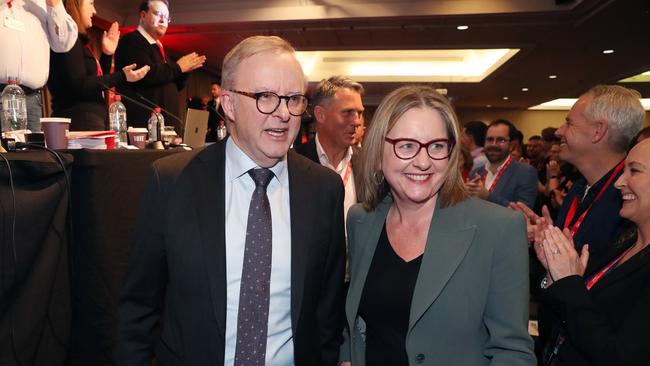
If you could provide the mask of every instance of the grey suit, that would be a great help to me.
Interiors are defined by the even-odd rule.
[[[497,183],[495,189],[489,195],[487,199],[489,201],[507,207],[510,202],[521,201],[531,208],[534,206],[537,193],[537,187],[538,181],[536,169],[527,164],[521,163],[513,160],[511,164],[507,168]],[[485,167],[481,167],[471,171],[470,176],[471,179],[477,174],[484,177],[487,172]]]
[[[532,340],[527,332],[528,310],[528,259],[525,224],[521,214],[472,198],[453,206],[444,208],[436,207],[432,220],[411,304],[409,323],[405,346],[410,365],[535,365]],[[392,200],[389,195],[374,211],[367,212],[359,205],[353,206],[349,212],[348,227],[351,279],[346,305],[347,338],[341,350],[341,360],[351,360],[354,366],[365,365],[365,323],[357,314],[366,278]]]

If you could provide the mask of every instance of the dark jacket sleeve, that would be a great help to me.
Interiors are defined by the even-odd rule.
[[[115,54],[115,67],[121,69],[125,66],[136,63],[136,69],[148,64],[151,69],[144,78],[133,84],[137,88],[146,88],[159,86],[174,82],[180,90],[184,85],[187,76],[183,74],[178,64],[172,61],[164,62],[154,59],[153,54],[153,47],[136,31],[124,36],[118,45]]]
[[[344,321],[344,310],[345,292],[344,287],[345,259],[345,240],[343,212],[344,191],[342,183],[339,178],[336,182],[335,199],[333,209],[329,212],[330,216],[329,222],[332,228],[329,245],[329,249],[325,264],[325,272],[322,277],[323,281],[317,313],[320,332],[321,348],[322,352],[321,365],[338,365],[339,353],[342,341],[342,333]]]
[[[61,68],[51,71],[59,74],[59,77],[51,78],[51,80],[56,79],[58,83],[62,83],[67,86],[60,89],[77,96],[77,100],[95,100],[98,94],[104,89],[102,84],[112,87],[126,81],[124,73],[120,71],[111,75],[105,71],[102,76],[97,76],[95,61],[79,40],[78,40],[69,52],[60,54],[53,55],[61,61],[58,64]],[[88,68],[87,63],[94,66]]]
[[[627,312],[626,318],[622,324],[615,328],[605,312],[594,303],[591,296],[584,283],[584,279],[579,276],[570,276],[559,280],[550,286],[544,293],[546,299],[552,302],[555,308],[559,310],[559,315],[566,324],[569,338],[574,346],[595,366],[616,365],[650,365],[650,353],[647,349],[647,345],[650,340],[650,298],[650,281],[642,288],[629,288],[630,294],[638,295],[638,301]]]
[[[163,193],[160,176],[154,165],[154,169],[150,173],[142,200],[137,223],[135,242],[130,253],[128,271],[119,306],[117,345],[117,365],[150,365],[154,347],[154,330],[161,316],[163,300],[168,278],[166,262],[166,253],[164,247],[160,224],[164,210]]]

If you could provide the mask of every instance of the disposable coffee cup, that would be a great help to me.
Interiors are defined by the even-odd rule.
[[[129,144],[137,147],[140,149],[144,149],[146,145],[148,132],[146,128],[134,128],[130,127],[127,131],[128,136]]]
[[[40,118],[41,125],[45,138],[46,146],[51,149],[58,150],[67,148],[68,141],[67,137],[71,120],[70,118]]]

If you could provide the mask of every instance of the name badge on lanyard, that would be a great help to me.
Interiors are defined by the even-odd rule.
[[[14,11],[12,7],[13,3],[13,0],[9,0],[7,3],[7,6],[9,10],[10,15],[5,16],[4,21],[4,23],[3,21],[5,27],[11,29],[21,32],[25,32],[25,26],[24,22],[17,19],[15,17]]]

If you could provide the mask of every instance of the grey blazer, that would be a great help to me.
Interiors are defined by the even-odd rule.
[[[521,214],[479,199],[472,198],[445,209],[437,206],[434,212],[411,304],[409,324],[405,347],[410,365],[536,365],[532,340],[527,331],[528,311],[528,257],[525,222]],[[351,361],[353,366],[365,366],[365,323],[357,314],[367,274],[392,200],[389,195],[370,213],[358,205],[351,207],[348,218],[348,230],[351,279],[346,302],[346,322],[345,341],[341,349],[341,361]]]
[[[521,201],[531,208],[534,206],[537,193],[538,180],[536,169],[529,165],[517,161],[513,161],[510,165],[504,172],[497,184],[493,192],[490,193],[487,200],[502,206],[508,206],[509,202]],[[486,167],[481,167],[471,171],[470,178],[472,178],[477,174],[484,176],[486,173]]]

